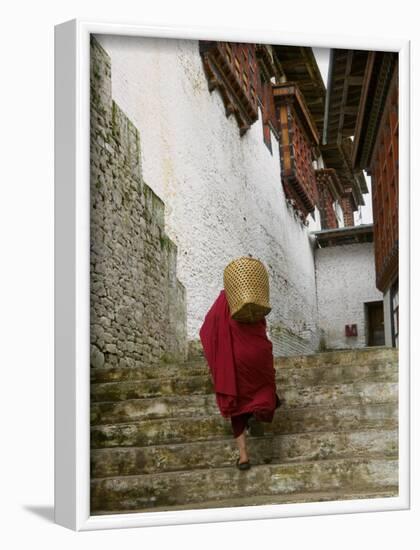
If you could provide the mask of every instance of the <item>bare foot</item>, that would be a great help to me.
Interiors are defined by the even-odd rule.
[[[236,439],[239,451],[239,464],[244,463],[249,461],[248,455],[247,452],[246,441],[245,432],[242,432]]]

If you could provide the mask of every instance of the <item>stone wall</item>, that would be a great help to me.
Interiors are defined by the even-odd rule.
[[[91,206],[91,366],[137,366],[173,359],[185,359],[187,350],[186,335],[186,295],[184,286],[177,280],[177,247],[164,231],[164,203],[144,181],[142,176],[139,132],[111,97],[111,59],[93,37],[91,43],[91,177],[90,182]]]
[[[384,295],[376,289],[375,282],[374,249],[373,243],[356,243],[316,249],[315,257],[319,321],[319,327],[322,332],[325,346],[329,349],[338,349],[358,347],[363,347],[367,345],[365,330],[365,317],[364,304],[382,300]],[[358,337],[345,337],[345,324],[357,324]]]
[[[275,354],[316,351],[318,346],[316,292],[313,253],[307,227],[303,226],[287,203],[281,182],[279,149],[272,133],[272,154],[264,143],[262,117],[241,137],[234,115],[227,118],[223,101],[218,90],[210,93],[197,41],[110,35],[96,35],[98,40],[112,59],[112,95],[139,130],[142,140],[141,154],[143,174],[149,185],[165,202],[165,230],[178,247],[178,277],[186,287],[188,298],[187,332],[189,341],[197,341],[200,327],[209,308],[223,287],[223,269],[235,257],[251,254],[263,261],[269,271],[272,311],[266,319]]]

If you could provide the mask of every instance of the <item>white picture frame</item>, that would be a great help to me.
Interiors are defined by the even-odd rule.
[[[303,516],[408,509],[410,505],[410,414],[409,299],[409,201],[410,189],[409,172],[410,100],[410,42],[406,40],[340,37],[316,33],[306,34],[280,30],[274,33],[259,29],[221,31],[216,28],[195,28],[123,24],[75,19],[56,26],[55,31],[55,358],[55,522],[74,530],[88,530]],[[89,245],[89,51],[91,34],[106,34],[191,39],[207,39],[320,47],[396,51],[399,55],[400,192],[398,209],[406,214],[400,217],[400,312],[399,383],[399,496],[390,498],[195,510],[101,515],[91,516],[89,506],[89,459],[90,455],[89,388],[90,357],[89,338]]]

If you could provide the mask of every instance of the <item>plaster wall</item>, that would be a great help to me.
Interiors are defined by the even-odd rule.
[[[99,35],[98,40],[110,56],[112,68],[112,96],[139,131],[141,139],[141,159],[144,178],[153,190],[165,202],[165,231],[178,247],[177,276],[186,288],[187,302],[187,332],[189,340],[196,340],[205,314],[223,286],[223,268],[233,258],[250,253],[264,262],[269,272],[272,310],[267,320],[275,354],[310,353],[318,347],[316,295],[313,252],[307,228],[296,219],[291,207],[287,205],[281,183],[279,151],[273,135],[273,155],[264,144],[261,117],[242,138],[234,117],[227,118],[219,92],[209,92],[197,41]]]
[[[383,297],[382,293],[376,289],[375,282],[374,247],[372,243],[359,243],[317,249],[315,255],[317,289],[319,320],[319,326],[325,339],[326,348],[337,349],[359,347],[363,347],[367,345],[366,333],[365,304],[369,302],[382,301]],[[345,324],[357,324],[358,337],[345,337]]]

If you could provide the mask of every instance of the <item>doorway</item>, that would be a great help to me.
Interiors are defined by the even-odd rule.
[[[381,346],[385,345],[384,316],[383,301],[365,303],[366,312],[367,338],[367,346]]]

